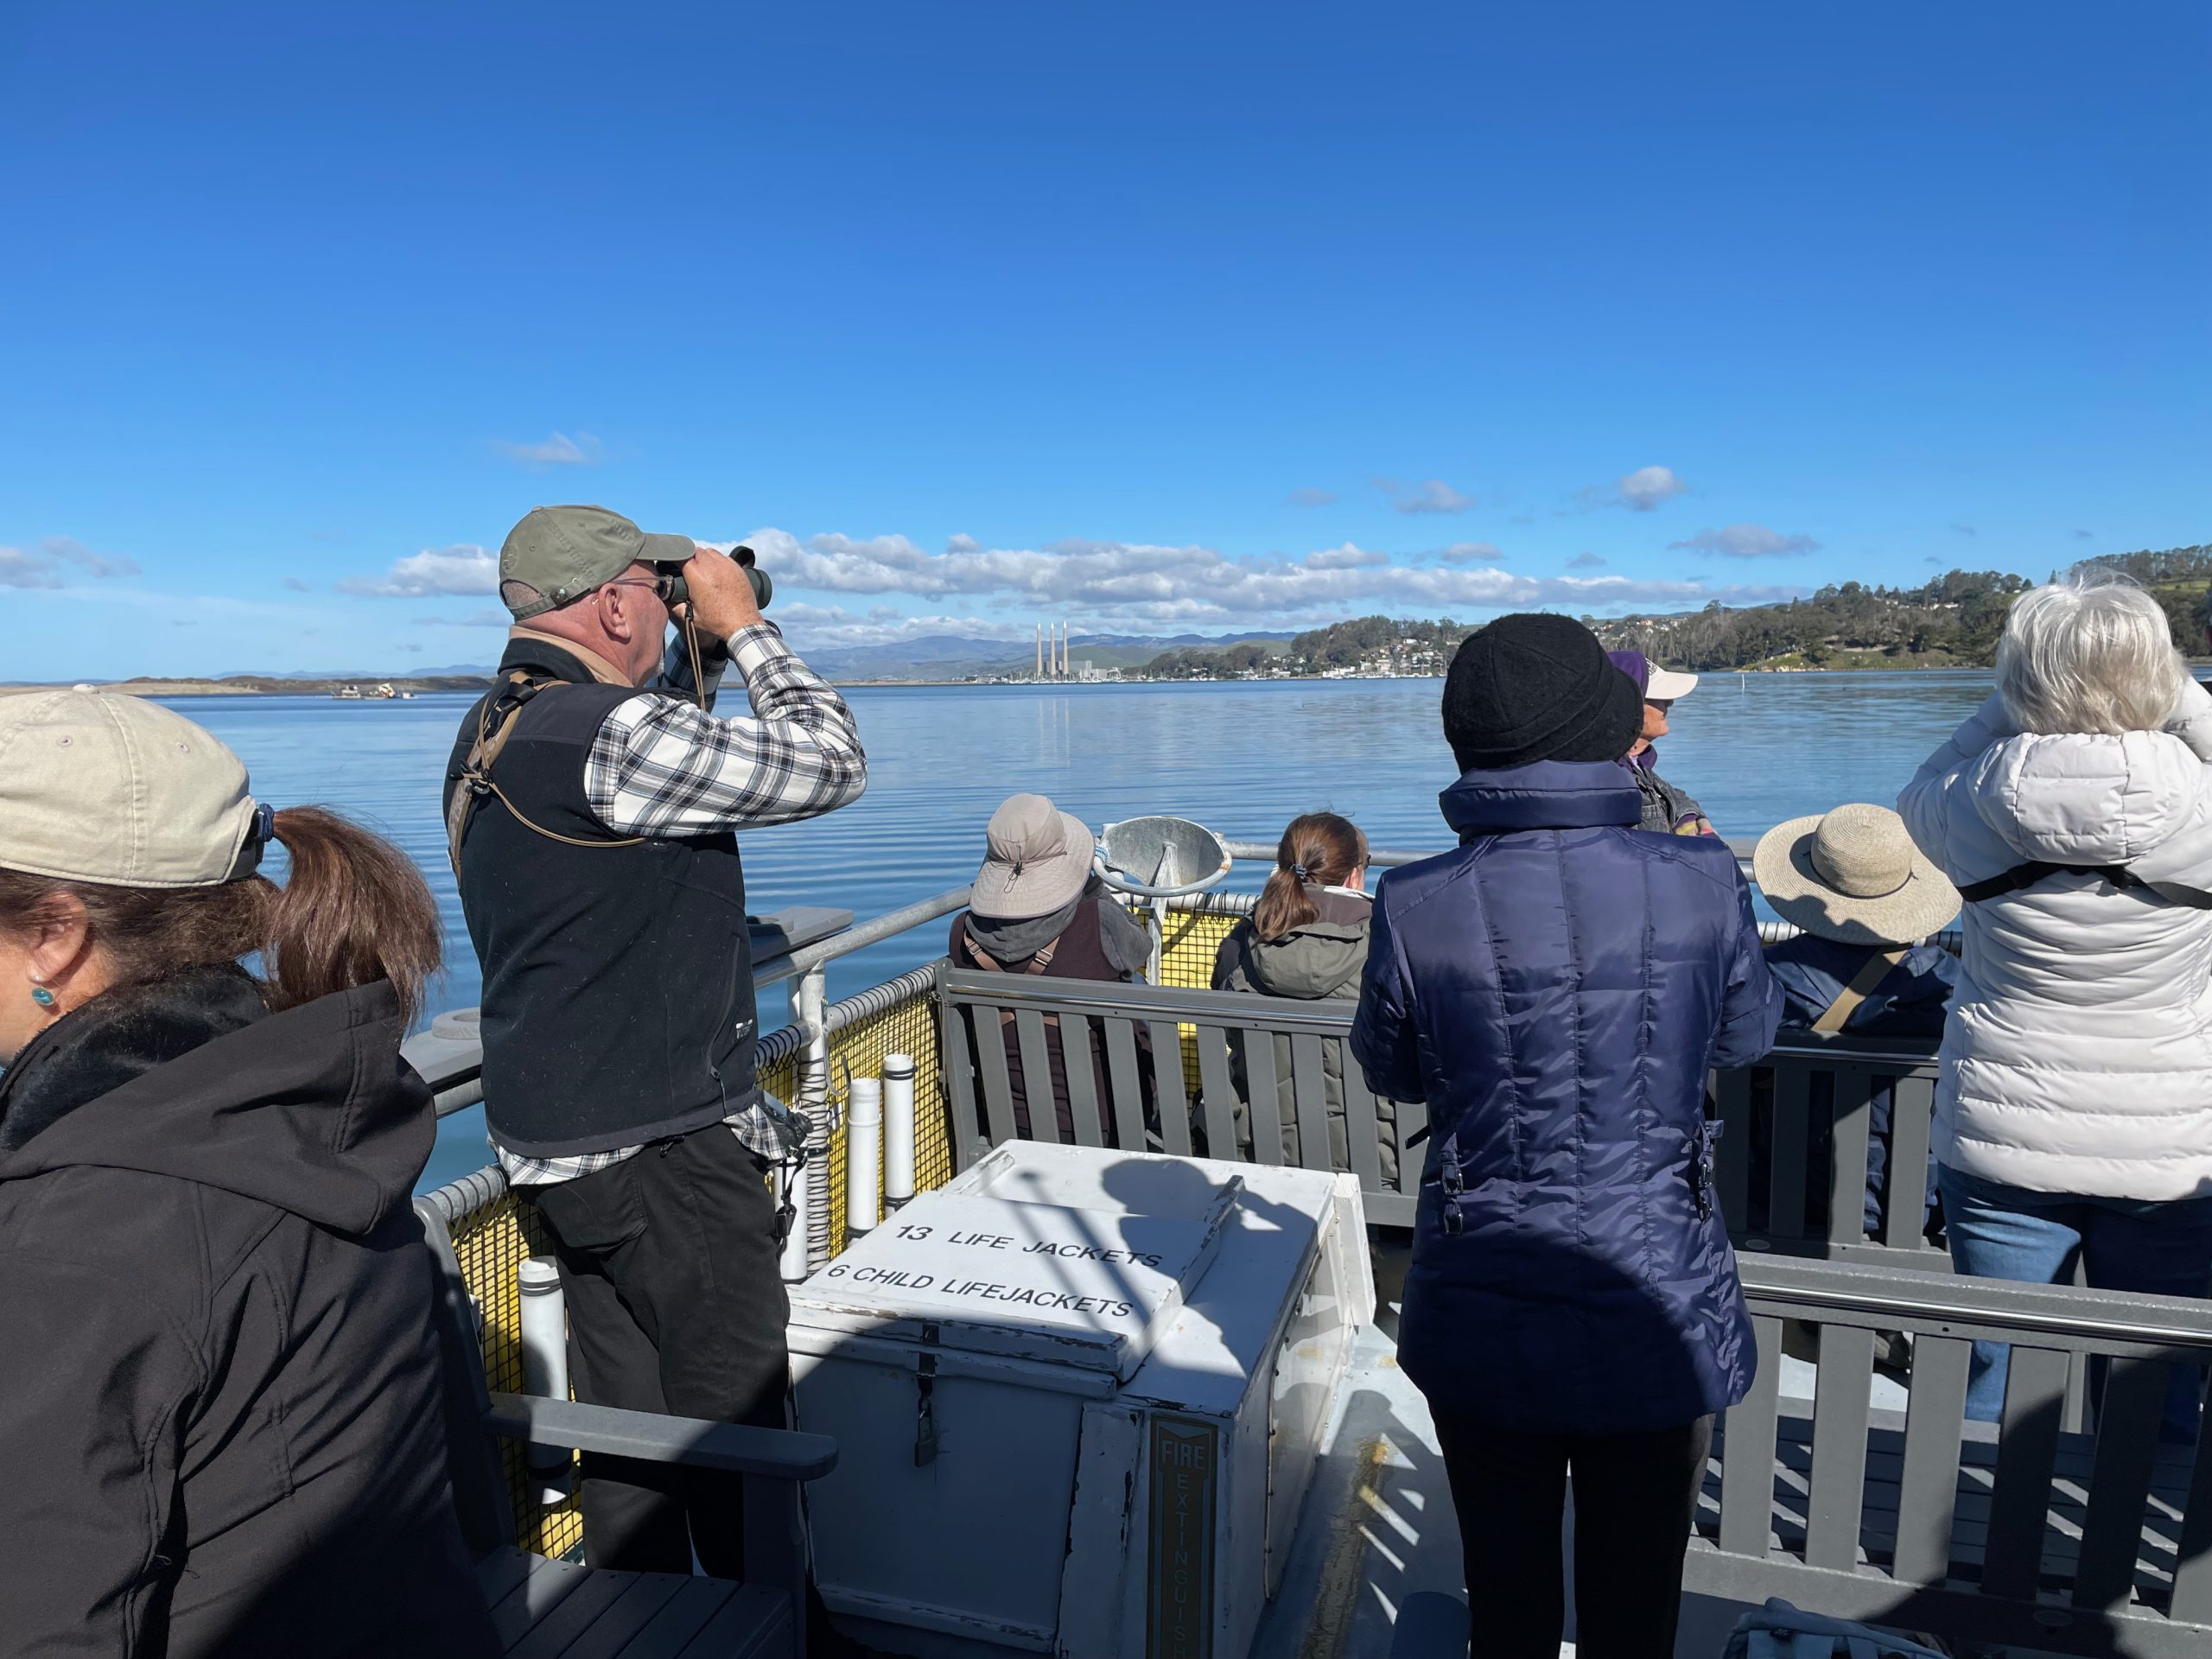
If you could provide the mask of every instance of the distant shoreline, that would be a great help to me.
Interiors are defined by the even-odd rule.
[[[251,677],[217,680],[197,678],[138,678],[119,681],[0,684],[0,696],[67,689],[69,683],[89,684],[102,691],[124,695],[175,698],[231,696],[318,696],[330,698],[341,686],[369,687],[388,683],[395,691],[421,695],[480,692],[489,683],[488,678],[465,675],[381,680],[284,680]],[[1357,676],[1300,675],[1243,679],[1230,677],[1052,681],[935,679],[840,679],[835,684],[858,689],[1017,686],[1065,691],[1098,690],[1120,685],[1175,685],[1341,683],[1370,683],[1383,680],[1438,679],[1436,675]],[[1702,671],[1707,676],[1949,672],[1988,672],[1987,666],[1970,664],[1901,664],[1859,661],[1815,669],[1793,665],[1765,665]],[[2191,656],[2191,666],[2202,666],[2208,659]],[[364,702],[386,700],[363,696]]]
[[[118,682],[92,680],[46,683],[0,684],[0,696],[68,689],[80,683],[107,693],[156,697],[232,696],[320,696],[331,698],[342,687],[354,687],[362,692],[361,701],[385,701],[367,696],[368,689],[389,684],[394,692],[414,694],[482,690],[489,679],[473,676],[435,676],[295,680],[249,676],[222,679],[136,677]]]

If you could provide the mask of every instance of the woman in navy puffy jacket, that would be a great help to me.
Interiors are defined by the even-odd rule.
[[[1427,1103],[1432,1130],[1400,1329],[1400,1362],[1431,1404],[1464,1537],[1476,1655],[1554,1656],[1565,1622],[1559,1532],[1569,1469],[1577,1493],[1578,1643],[1588,1659],[1672,1653],[1681,1570],[1715,1414],[1745,1395],[1757,1354],[1712,1180],[1713,1134],[1703,1108],[1707,1070],[1750,1063],[1770,1047],[1782,1005],[1761,954],[1747,887],[1725,842],[1641,831],[1639,791],[1620,762],[1640,728],[1639,694],[1587,630],[1564,616],[1503,617],[1462,645],[1443,696],[1444,730],[1464,775],[1440,798],[1459,848],[1388,874],[1378,886],[1353,1051],[1376,1094]]]

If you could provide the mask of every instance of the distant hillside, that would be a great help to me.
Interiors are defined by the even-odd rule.
[[[1823,588],[1808,599],[1731,610],[1714,601],[1696,613],[1586,620],[1610,648],[1637,649],[1671,666],[1698,671],[1765,668],[1985,665],[1991,661],[2012,596],[2032,585],[2025,577],[2002,573],[1953,571],[1920,588],[1902,590],[1852,582]]]
[[[1610,647],[1637,649],[1673,665],[1697,671],[1756,669],[1989,666],[2012,597],[2034,584],[2028,577],[2005,573],[1954,570],[1920,588],[1905,589],[1847,582],[1823,588],[1808,599],[1731,610],[1714,602],[1694,613],[1586,620]],[[2119,571],[2145,584],[2165,609],[2174,644],[2186,653],[2202,654],[2205,635],[2196,612],[2212,580],[2212,547],[2198,546],[2098,556],[2071,567],[2067,575],[2101,569]]]
[[[1806,599],[1732,609],[1715,601],[1697,611],[1582,619],[1611,649],[1637,649],[1673,666],[1697,671],[1987,666],[1991,663],[2012,598],[2033,584],[2027,576],[2002,572],[1953,570],[1917,588],[1893,588],[1850,582],[1825,587]],[[1190,679],[1440,673],[1476,623],[1370,616],[1294,635],[1281,647],[1210,643],[1162,652],[1144,666],[1146,678]],[[2212,544],[2099,556],[2071,568],[2117,569],[2145,584],[2165,609],[2177,647],[2197,656],[2207,649],[2200,611],[2212,586]]]
[[[1438,621],[1410,620],[1376,615],[1340,622],[1288,637],[1257,638],[1225,645],[1188,646],[1160,654],[1144,665],[1143,677],[1154,679],[1204,679],[1233,677],[1294,677],[1358,673],[1416,675],[1440,673],[1460,640],[1478,626],[1444,619]]]

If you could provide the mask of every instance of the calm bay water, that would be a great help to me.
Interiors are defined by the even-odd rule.
[[[1159,811],[1189,817],[1231,838],[1270,842],[1301,810],[1335,810],[1361,824],[1375,846],[1426,850],[1450,844],[1435,799],[1455,773],[1439,726],[1437,679],[1078,687],[863,687],[849,691],[871,761],[869,789],[861,802],[819,821],[751,832],[742,838],[751,906],[757,914],[796,904],[832,905],[867,918],[971,879],[989,811],[1009,792],[1036,790],[1092,824]],[[1987,693],[1985,673],[1711,676],[1674,711],[1674,732],[1660,747],[1662,772],[1697,798],[1724,835],[1752,836],[1779,821],[1855,799],[1888,804],[1919,762]],[[445,855],[438,788],[467,696],[381,702],[264,696],[178,699],[170,704],[229,742],[248,765],[257,797],[276,804],[330,804],[405,847],[428,875],[447,924],[448,967],[434,1007],[473,1006],[480,983]],[[831,965],[830,995],[844,995],[940,955],[949,924],[938,923]],[[426,1184],[448,1179],[485,1161],[480,1113],[448,1119]],[[1265,870],[1241,865],[1230,885],[1255,890]],[[778,1024],[781,1008],[768,998],[763,1023]]]

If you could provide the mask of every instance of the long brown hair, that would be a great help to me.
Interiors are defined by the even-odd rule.
[[[275,834],[290,855],[291,874],[282,888],[260,874],[213,887],[144,889],[68,880],[0,869],[0,929],[22,931],[59,897],[68,894],[85,906],[92,941],[103,953],[115,988],[150,982],[188,969],[233,963],[257,951],[262,958],[264,993],[272,1010],[279,1011],[381,980],[391,982],[409,1023],[421,1012],[424,987],[440,963],[440,927],[435,902],[419,871],[398,848],[323,808],[298,806],[274,814]]]
[[[1319,912],[1306,887],[1339,885],[1367,863],[1368,849],[1364,835],[1348,820],[1330,812],[1300,815],[1287,826],[1278,846],[1277,868],[1268,877],[1252,916],[1260,939],[1271,942],[1317,918]]]

